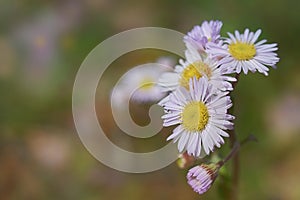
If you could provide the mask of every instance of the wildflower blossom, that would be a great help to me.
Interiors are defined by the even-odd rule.
[[[205,21],[200,25],[202,26],[197,25],[189,32],[187,34],[184,38],[184,41],[188,49],[191,47],[196,49],[201,52],[204,52],[206,48],[206,44],[209,42],[217,42],[220,37],[220,30],[222,26],[222,22],[221,22],[217,20],[216,21],[210,20],[212,21]]]
[[[231,82],[236,81],[235,77],[227,76],[225,75],[232,72],[228,70],[224,70],[218,67],[217,61],[208,57],[203,58],[195,49],[191,49],[186,51],[186,61],[180,60],[179,59],[180,65],[175,66],[174,72],[169,72],[163,73],[159,79],[158,83],[162,88],[163,91],[173,91],[180,86],[188,88],[190,78],[196,77],[198,79],[205,76],[214,87],[215,89],[224,91],[233,89]]]
[[[276,43],[270,44],[265,44],[268,40],[263,40],[256,42],[261,33],[260,29],[255,32],[250,32],[249,29],[245,29],[244,33],[242,34],[235,30],[235,35],[228,33],[230,38],[226,39],[223,44],[208,43],[207,48],[208,46],[207,52],[211,54],[213,57],[217,57],[221,58],[218,63],[225,69],[233,69],[236,73],[240,73],[242,70],[246,75],[250,71],[254,72],[257,71],[264,74],[264,75],[268,75],[269,68],[267,66],[275,67],[275,65],[279,60],[276,53],[273,52],[279,49],[278,48]]]
[[[212,86],[204,76],[198,80],[195,77],[189,81],[189,91],[184,87],[180,87],[170,95],[167,101],[163,105],[166,114],[161,117],[164,121],[163,125],[166,126],[178,125],[173,131],[173,133],[166,139],[169,140],[173,139],[174,143],[178,141],[178,150],[181,152],[186,149],[188,154],[199,157],[203,149],[205,154],[208,154],[213,151],[215,146],[219,147],[224,143],[224,139],[221,137],[228,137],[229,135],[224,130],[232,129],[233,123],[229,121],[235,118],[231,115],[227,114],[227,111],[232,105],[230,98],[226,92],[215,93]]]

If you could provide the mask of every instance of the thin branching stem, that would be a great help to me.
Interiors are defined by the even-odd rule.
[[[239,176],[240,167],[239,164],[239,153],[237,150],[234,154],[233,158],[232,173],[232,182],[231,199],[233,200],[237,200],[238,198],[238,194]],[[234,147],[238,140],[237,141],[237,136],[234,128],[232,129],[230,133],[230,145],[233,150],[234,148]],[[236,77],[237,81],[233,83],[233,88],[234,90],[239,80],[240,74],[236,74]],[[231,111],[232,114],[234,114],[234,106],[232,106]],[[234,99],[231,100],[234,101]]]

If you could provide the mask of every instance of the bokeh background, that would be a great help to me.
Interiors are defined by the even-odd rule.
[[[299,62],[300,2],[296,0],[248,0],[208,1],[192,0],[184,1],[164,0],[143,1],[131,0],[122,1],[110,0],[65,1],[5,0],[0,2],[0,163],[0,199],[118,199],[122,200],[183,199],[221,199],[218,193],[218,182],[202,197],[193,192],[186,183],[185,175],[186,171],[178,169],[175,163],[164,169],[147,174],[129,174],[118,172],[103,165],[92,157],[80,142],[73,124],[71,105],[72,88],[76,73],[85,57],[97,44],[116,33],[133,28],[147,26],[165,27],[185,33],[204,20],[218,19],[223,21],[222,36],[237,29],[241,31],[248,27],[253,31],[259,28],[263,30],[262,37],[279,44],[279,55],[281,59],[276,70],[271,70],[269,77],[258,74],[242,75],[234,95],[235,99],[236,130],[241,140],[252,132],[260,142],[246,144],[241,150],[241,169],[239,195],[240,199],[250,199],[291,200],[300,199],[300,67]],[[123,56],[110,67],[101,81],[97,93],[97,106],[99,121],[103,124],[108,135],[122,147],[134,143],[134,148],[145,151],[164,145],[163,137],[158,135],[153,141],[135,140],[127,136],[121,136],[114,123],[109,105],[109,94],[115,83],[122,74],[135,65],[154,61],[161,56],[169,56],[168,52],[147,50],[130,53]],[[147,106],[141,105],[133,105],[133,117],[142,124],[148,123]]]

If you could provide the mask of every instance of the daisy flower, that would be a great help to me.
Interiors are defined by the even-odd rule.
[[[200,25],[194,26],[194,28],[189,32],[187,34],[184,38],[185,43],[188,48],[192,47],[197,49],[198,51],[203,52],[204,52],[206,48],[206,44],[209,42],[217,42],[220,37],[220,31],[222,26],[222,22],[217,20],[216,21],[210,20],[212,21],[205,21]]]
[[[125,103],[131,99],[136,102],[143,102],[141,103],[150,102],[154,102],[159,100],[165,96],[166,92],[162,91],[160,87],[157,84],[160,75],[165,72],[172,69],[171,67],[158,63],[149,63],[138,66],[131,69],[123,75],[118,83],[114,88],[111,97],[112,101],[116,102],[119,104]]]
[[[187,177],[188,183],[192,188],[193,190],[199,194],[203,194],[204,193],[209,189],[216,178],[218,174],[219,168],[219,166],[215,164],[208,164],[210,165],[205,164],[201,164],[201,165],[193,167],[193,168],[189,170],[186,177]]]
[[[179,87],[177,90],[170,94],[168,100],[163,105],[166,114],[162,116],[163,121],[163,126],[167,127],[174,125],[178,125],[173,131],[173,133],[166,140],[173,140],[174,143],[178,141],[178,149],[180,153],[186,150],[188,154],[198,157],[204,153],[208,155],[209,153],[213,151],[215,146],[219,148],[224,142],[222,137],[229,137],[228,133],[223,130],[233,129],[233,123],[229,121],[235,118],[231,115],[227,114],[227,111],[232,105],[228,92],[223,92],[215,93],[212,85],[208,82],[207,78],[203,77],[198,80],[195,77],[189,81],[189,91],[184,87]]]
[[[279,60],[276,53],[274,51],[278,50],[276,43],[270,44],[265,44],[268,40],[263,40],[256,42],[261,33],[260,29],[255,32],[250,32],[249,29],[245,29],[244,33],[242,34],[235,30],[235,35],[228,33],[229,37],[224,41],[224,45],[222,44],[209,43],[207,46],[208,47],[207,52],[213,55],[213,57],[217,57],[221,58],[218,63],[223,67],[228,69],[233,68],[237,74],[243,71],[246,75],[250,71],[254,72],[257,71],[264,74],[264,75],[268,75],[269,68],[265,66],[275,67],[275,65]]]
[[[235,77],[225,76],[233,71],[224,70],[219,67],[217,61],[208,57],[202,58],[198,51],[194,49],[190,49],[185,52],[185,55],[187,60],[185,61],[181,59],[179,62],[180,64],[175,66],[174,72],[169,72],[163,73],[159,79],[158,84],[162,87],[162,91],[173,91],[180,86],[188,88],[190,78],[196,77],[198,79],[205,76],[214,87],[216,89],[225,91],[228,90],[233,90],[232,86],[231,81],[236,81]]]

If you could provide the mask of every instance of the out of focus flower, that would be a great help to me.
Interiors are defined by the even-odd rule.
[[[198,50],[200,52],[205,52],[207,42],[217,42],[220,37],[220,31],[222,26],[222,22],[217,20],[216,21],[210,20],[212,21],[205,21],[200,25],[202,26],[197,25],[189,32],[187,34],[184,38],[184,41],[188,49],[190,48],[194,48]]]
[[[67,138],[62,135],[40,131],[39,131],[32,133],[28,138],[28,143],[29,149],[34,158],[38,162],[43,166],[53,170],[59,170],[63,169],[67,166],[70,159],[71,154],[70,147],[70,142]]]
[[[168,99],[163,105],[166,114],[162,117],[164,121],[163,126],[166,127],[179,124],[173,131],[173,133],[166,139],[169,140],[173,139],[174,143],[178,141],[178,150],[181,152],[186,149],[188,154],[197,157],[199,157],[203,149],[206,154],[208,154],[213,151],[215,146],[220,147],[224,142],[222,137],[227,137],[230,135],[224,131],[233,128],[233,123],[229,121],[235,118],[231,115],[227,114],[227,111],[232,105],[230,98],[225,92],[214,93],[212,86],[204,76],[198,80],[195,77],[189,81],[189,91],[184,87],[180,87],[172,93],[170,95]]]
[[[131,99],[138,102],[143,102],[156,101],[160,99],[165,95],[156,84],[159,76],[164,70],[165,69],[158,66],[154,67],[155,66],[141,66],[143,67],[138,67],[134,68],[127,72],[124,76],[123,83],[125,87],[126,84],[126,87],[128,94],[132,94]]]
[[[185,54],[187,61],[179,60],[180,64],[176,66],[174,72],[167,72],[162,74],[159,80],[159,84],[162,88],[163,91],[173,91],[180,86],[188,88],[190,78],[196,77],[198,79],[205,76],[214,87],[215,89],[220,90],[233,90],[232,85],[229,81],[236,81],[236,79],[230,76],[226,76],[225,74],[232,73],[232,71],[225,71],[218,67],[218,64],[216,60],[209,58],[211,57],[206,57],[202,58],[200,54],[194,49],[188,49]]]
[[[272,138],[281,142],[277,144],[281,145],[285,142],[293,142],[296,135],[300,133],[300,95],[293,93],[288,93],[283,96],[278,98],[275,102],[270,105],[266,117],[268,124],[269,132],[273,134]]]
[[[196,166],[189,170],[187,176],[188,183],[192,188],[194,191],[200,194],[202,194],[206,192],[211,186],[218,175],[219,167],[219,166],[213,163],[208,165],[206,164],[202,164],[198,166]]]
[[[278,50],[276,43],[270,44],[265,44],[268,40],[262,40],[256,43],[257,40],[261,33],[260,29],[255,32],[250,32],[249,29],[245,29],[244,33],[242,34],[235,30],[235,36],[229,32],[228,34],[230,38],[226,39],[224,45],[214,43],[210,43],[206,46],[208,47],[207,52],[213,55],[213,57],[222,58],[219,60],[219,64],[226,69],[233,69],[236,73],[240,73],[242,70],[246,75],[250,71],[254,72],[257,71],[264,74],[264,75],[268,75],[269,68],[265,66],[275,67],[275,65],[279,60],[276,53],[274,51]]]
[[[14,69],[16,62],[16,50],[13,46],[13,43],[10,38],[0,37],[0,53],[1,51],[0,60],[0,78],[5,78],[11,75],[14,70]]]
[[[31,18],[25,20],[12,31],[12,39],[19,51],[19,55],[22,62],[22,67],[24,67],[24,76],[26,84],[30,84],[31,91],[37,91],[32,89],[32,87],[41,87],[45,85],[47,86],[55,68],[64,65],[64,60],[62,56],[61,49],[63,38],[66,35],[70,35],[73,29],[77,28],[80,21],[80,17],[82,10],[79,2],[74,1],[63,3],[59,9],[52,9],[42,10],[36,15]],[[45,88],[41,88],[42,91]]]
[[[169,67],[169,70],[173,69],[176,64],[176,62],[175,58],[168,56],[161,56],[163,57],[159,57],[156,62],[159,64],[160,64],[166,67],[167,70]]]
[[[123,105],[131,99],[136,102],[154,102],[159,100],[165,96],[166,92],[162,91],[160,87],[157,84],[159,76],[163,73],[171,69],[171,67],[165,64],[169,64],[165,59],[164,64],[156,63],[150,63],[135,67],[123,75],[119,83],[115,86],[111,97],[113,101],[119,104],[119,105]]]

